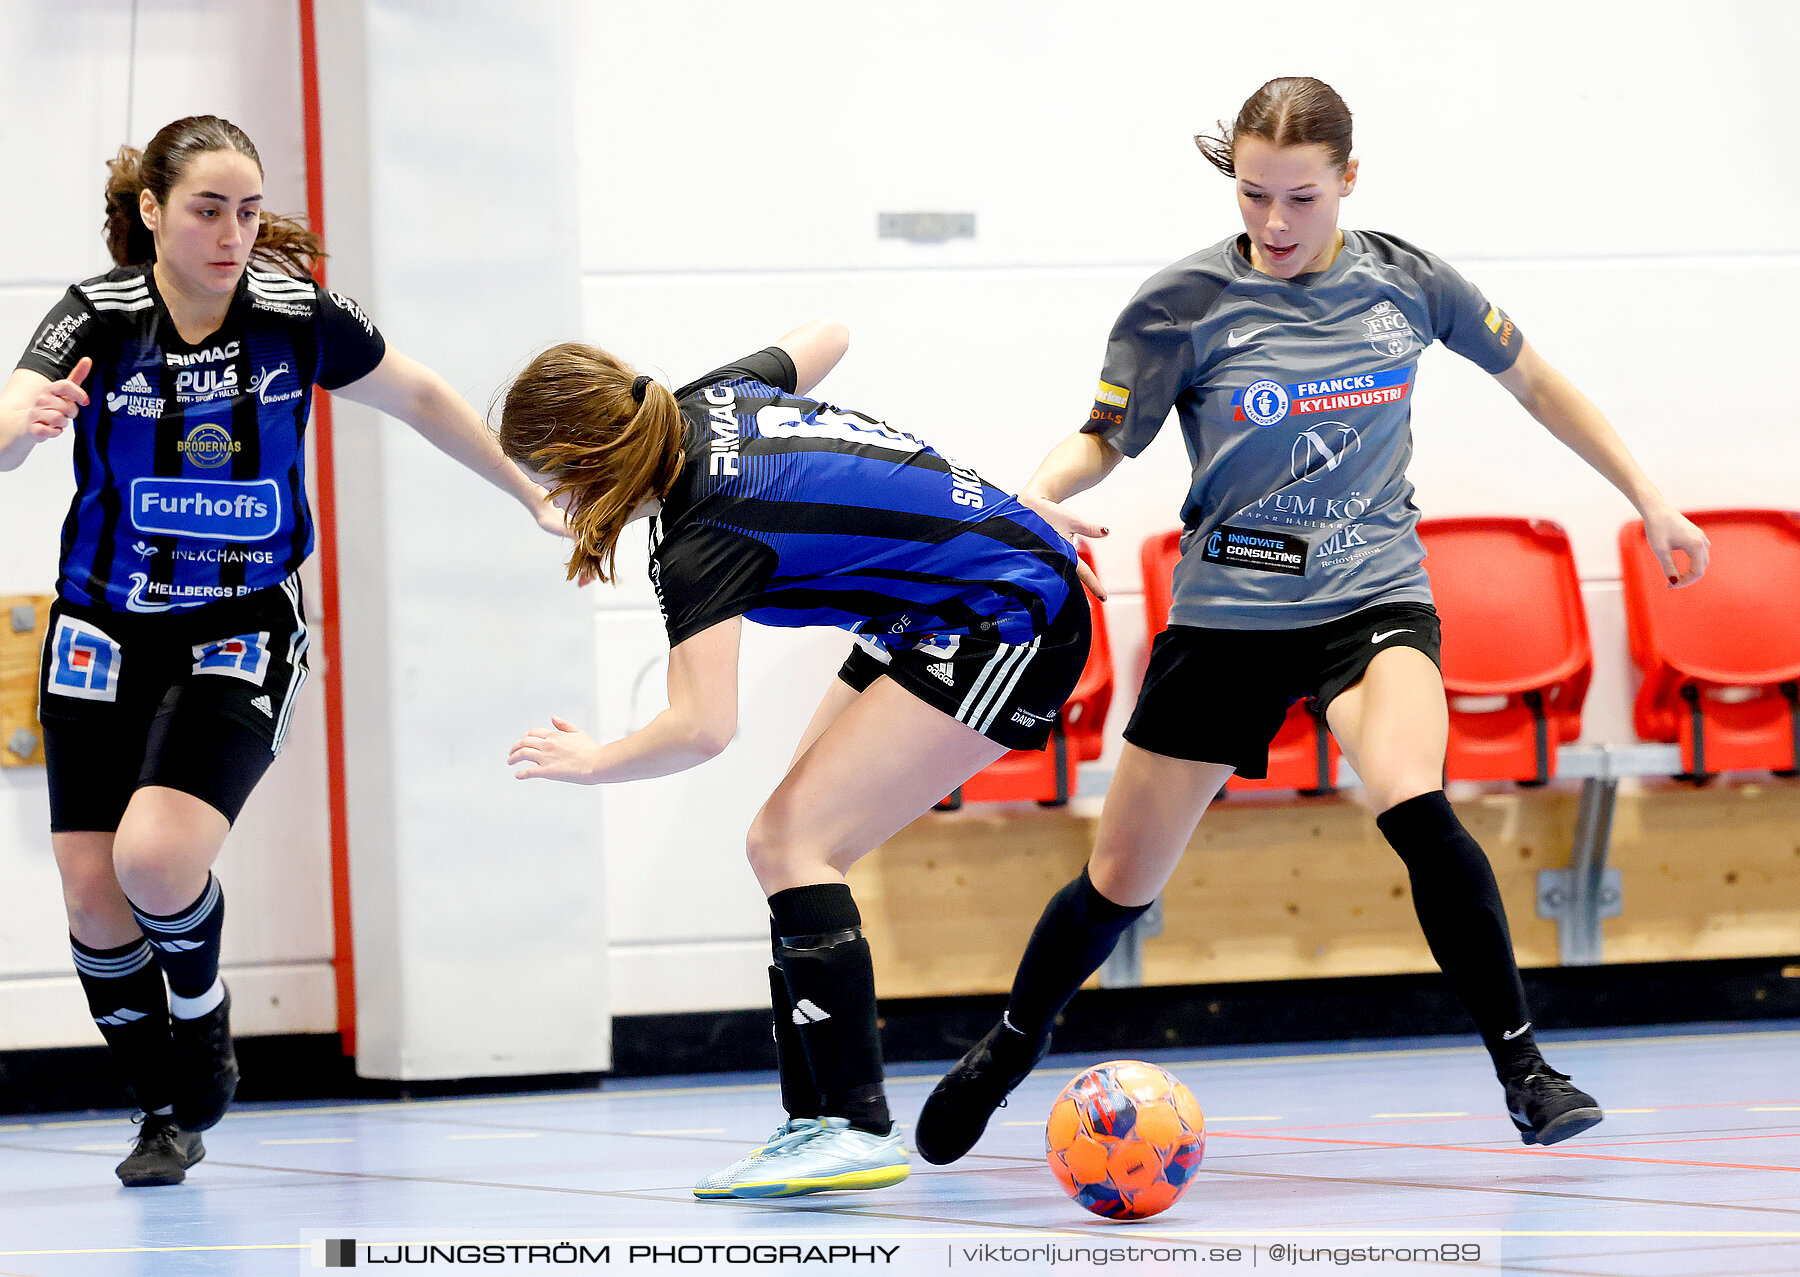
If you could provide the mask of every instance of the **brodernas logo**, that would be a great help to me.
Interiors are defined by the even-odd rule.
[[[226,464],[234,454],[242,450],[242,443],[233,439],[228,430],[215,422],[195,425],[183,440],[177,442],[177,448],[193,466],[213,470]]]
[[[1410,392],[1411,366],[1383,372],[1293,383],[1285,386],[1271,381],[1260,381],[1233,395],[1233,421],[1249,420],[1261,427],[1273,426],[1288,417],[1393,403],[1405,399]]]
[[[275,534],[281,525],[281,501],[278,485],[274,479],[241,482],[157,477],[134,479],[131,484],[130,519],[138,532],[243,542],[262,541]]]

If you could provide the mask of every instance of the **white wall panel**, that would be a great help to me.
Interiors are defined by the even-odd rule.
[[[585,269],[669,271],[1159,261],[1232,230],[1229,188],[1190,144],[1266,79],[1300,70],[1332,82],[1355,112],[1365,182],[1353,205],[1354,222],[1408,234],[1458,257],[1524,253],[1562,257],[1688,251],[1705,235],[1717,251],[1762,252],[1800,248],[1800,222],[1780,215],[1800,194],[1800,174],[1767,146],[1767,129],[1787,114],[1785,81],[1800,49],[1800,27],[1790,6],[1747,0],[1696,7],[1663,0],[1623,10],[1602,2],[1489,6],[1394,0],[1369,21],[1325,0],[1301,0],[1262,17],[1279,26],[1279,40],[1251,35],[1258,18],[1234,3],[1134,0],[1099,9],[1083,0],[975,5],[930,0],[901,8],[844,6],[809,0],[764,10],[716,0],[647,5],[588,4],[579,34],[587,67],[579,98]],[[976,239],[924,247],[876,239],[877,212],[920,208],[975,212]]]
[[[429,447],[411,430],[364,410],[338,415],[347,743],[360,1071],[375,1077],[416,1078],[601,1070],[610,1062],[602,874],[592,791],[514,781],[504,761],[510,744],[554,708],[577,720],[591,716],[594,671],[592,607],[555,577],[556,544],[535,527],[526,510]],[[483,407],[532,343],[566,335],[580,322],[572,177],[568,166],[572,53],[562,41],[569,6],[549,0],[506,7],[393,0],[337,0],[321,8],[322,95],[332,235],[349,249],[334,265],[333,283],[365,304],[394,347],[443,372],[460,393]]]

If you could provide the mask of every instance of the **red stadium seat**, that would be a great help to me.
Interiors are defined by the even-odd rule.
[[[1572,549],[1566,531],[1548,520],[1504,517],[1425,519],[1419,524],[1434,600],[1443,624],[1442,669],[1450,710],[1446,779],[1544,784],[1556,773],[1557,746],[1580,736],[1581,710],[1593,671],[1592,649]]]
[[[1012,750],[974,776],[939,805],[939,809],[954,810],[964,801],[1035,801],[1048,806],[1064,805],[1074,792],[1077,763],[1097,759],[1102,752],[1103,730],[1113,691],[1112,656],[1102,603],[1088,590],[1087,595],[1092,621],[1092,639],[1088,658],[1079,679],[1055,725],[1048,746],[1042,751]],[[1084,542],[1078,545],[1079,556],[1091,567],[1095,566],[1092,553]]]
[[[1767,509],[1687,512],[1711,540],[1710,567],[1700,582],[1671,590],[1644,538],[1642,521],[1629,522],[1619,533],[1626,612],[1632,655],[1644,676],[1633,710],[1636,730],[1646,740],[1680,742],[1687,777],[1698,779],[1723,770],[1771,770],[1790,775],[1800,766],[1800,574],[1800,513]]]
[[[1268,778],[1259,780],[1233,776],[1226,785],[1228,791],[1296,790],[1309,795],[1331,793],[1335,788],[1339,750],[1321,718],[1310,710],[1310,700],[1293,703],[1269,749]],[[1175,563],[1180,559],[1180,528],[1146,538],[1141,553],[1148,639],[1152,639],[1166,627],[1172,600],[1172,580]]]

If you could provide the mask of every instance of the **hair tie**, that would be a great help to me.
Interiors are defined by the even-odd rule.
[[[632,383],[631,392],[634,398],[641,405],[645,399],[646,387],[651,383],[652,378],[646,375],[639,375]]]

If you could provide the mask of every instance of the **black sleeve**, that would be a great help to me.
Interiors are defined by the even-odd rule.
[[[94,313],[76,287],[71,287],[46,316],[16,367],[38,373],[53,381],[64,379],[84,354],[97,357],[99,326]]]
[[[651,576],[664,617],[671,648],[712,626],[753,609],[775,569],[777,557],[773,548],[737,531],[711,524],[691,523],[660,542],[651,556]]]
[[[778,346],[770,346],[718,368],[678,389],[675,397],[681,398],[711,384],[741,377],[747,377],[792,394],[797,389],[797,371],[790,355]]]
[[[334,390],[360,379],[378,366],[386,354],[385,339],[357,303],[342,294],[320,289],[313,332],[319,344],[320,360],[316,384],[328,390]]]

